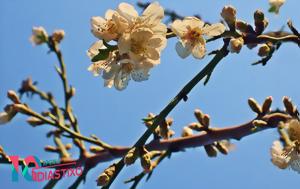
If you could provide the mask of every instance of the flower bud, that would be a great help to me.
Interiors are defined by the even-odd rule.
[[[271,49],[270,48],[267,44],[264,44],[260,46],[258,53],[259,56],[264,57],[269,55]]]
[[[283,102],[286,109],[286,112],[290,115],[295,115],[295,114],[297,110],[295,106],[293,104],[290,98],[286,96],[284,97],[283,98]]]
[[[237,20],[235,24],[236,28],[237,29],[242,32],[245,33],[249,32],[248,31],[248,29],[249,25],[245,22],[241,20]]]
[[[104,170],[104,172],[99,175],[96,181],[97,182],[97,186],[106,186],[109,182],[112,176],[114,175],[115,171],[115,165],[111,165],[111,166]]]
[[[221,15],[225,21],[226,21],[229,26],[234,24],[236,20],[236,9],[232,6],[225,6],[222,10]]]
[[[17,95],[15,91],[11,90],[10,89],[7,93],[7,97],[13,102],[17,104],[21,103],[18,95]]]
[[[141,161],[141,165],[143,168],[145,173],[149,173],[152,169],[153,168],[152,165],[150,153],[146,153],[142,155],[140,159]]]
[[[249,105],[252,110],[253,111],[258,114],[261,114],[262,112],[261,106],[257,103],[255,99],[251,98],[250,99],[249,97],[248,102]]]
[[[89,148],[92,153],[98,153],[104,150],[105,149],[99,146],[90,146],[90,148]]]
[[[206,152],[209,157],[216,157],[217,155],[217,151],[213,145],[204,145],[204,148]]]
[[[65,34],[64,30],[55,30],[52,35],[52,40],[58,43],[60,43],[64,37],[65,35]]]
[[[48,35],[46,31],[43,27],[33,27],[32,32],[32,36],[30,37],[30,41],[35,45],[40,45],[47,42],[48,40]]]
[[[129,150],[127,154],[125,155],[124,160],[125,165],[130,165],[134,163],[138,157],[138,150],[135,148],[131,148],[133,149]]]
[[[238,37],[240,38],[232,38],[229,43],[228,50],[232,53],[239,53],[241,49],[244,44],[244,41],[242,37]]]
[[[13,105],[8,105],[4,108],[4,112],[0,112],[0,125],[3,124],[5,124],[12,120],[12,119],[17,113],[17,112],[13,107]]]
[[[27,123],[34,127],[37,126],[44,124],[44,122],[38,118],[34,117],[30,117],[27,119]]]
[[[195,108],[194,115],[199,123],[202,123],[202,120],[204,115],[200,109],[196,109]]]
[[[53,146],[48,145],[44,147],[44,150],[47,152],[59,152],[58,148]]]
[[[219,152],[225,155],[227,155],[229,151],[226,146],[222,143],[221,142],[217,142],[216,145],[215,145]]]
[[[181,135],[183,137],[192,136],[193,134],[193,130],[192,129],[188,127],[184,127]]]
[[[257,9],[254,13],[254,18],[255,22],[263,22],[264,18],[265,20],[264,13],[262,11],[258,10]]]
[[[203,118],[202,123],[204,127],[208,128],[210,124],[210,116],[208,114],[204,114]]]
[[[265,114],[269,112],[270,110],[270,109],[272,102],[273,101],[272,96],[270,96],[266,98],[262,106],[262,113]]]
[[[253,126],[258,127],[262,127],[267,126],[268,123],[262,120],[255,120],[252,122]]]

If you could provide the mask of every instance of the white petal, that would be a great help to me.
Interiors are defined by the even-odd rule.
[[[125,3],[120,3],[116,11],[123,17],[127,19],[128,21],[132,21],[134,18],[138,17],[138,14],[134,7],[132,5]]]
[[[204,22],[198,18],[196,17],[185,17],[183,21],[183,24],[187,27],[192,28],[190,29],[198,28],[202,28],[204,26]]]
[[[224,34],[225,29],[226,29],[224,25],[221,23],[216,23],[218,24],[206,25],[204,26],[202,30],[203,34],[211,37],[221,35],[223,32]]]
[[[114,79],[114,85],[117,90],[121,90],[120,91],[125,89],[128,85],[130,78],[130,74],[126,72],[123,72],[122,70],[118,72]]]
[[[205,55],[206,50],[205,47],[205,42],[204,40],[201,42],[196,44],[193,48],[192,53],[194,57],[198,59],[202,59]]]
[[[105,14],[105,18],[108,19],[112,19],[112,18],[116,11],[109,9],[108,9]]]
[[[146,52],[144,53],[146,53],[146,57],[150,59],[156,60],[160,58],[160,54],[158,50],[159,49],[151,48],[147,48]]]
[[[182,58],[185,58],[191,54],[191,50],[192,50],[190,46],[183,46],[182,42],[177,42],[176,44],[176,48],[175,46],[177,54]]]
[[[102,40],[100,40],[96,42],[91,45],[87,52],[87,55],[91,58],[92,58],[97,55],[98,55],[99,51],[99,49],[104,48],[104,46]]]
[[[90,21],[92,30],[92,32],[95,36],[96,37],[101,37],[102,28],[100,27],[103,26],[105,23],[106,25],[106,20],[103,18],[98,16],[96,17],[92,17]]]
[[[149,76],[148,71],[146,71],[141,69],[139,70],[134,70],[131,72],[131,76],[133,80],[139,82],[143,81],[148,80]]]
[[[171,25],[171,30],[179,37],[183,37],[188,30],[187,31],[186,24],[185,26],[181,20],[175,20]]]
[[[131,43],[130,36],[128,35],[123,35],[119,38],[118,42],[118,46],[119,52],[121,55],[129,52],[131,48]]]
[[[160,6],[158,2],[153,2],[155,3],[151,3],[145,10],[142,15],[143,19],[145,19],[147,24],[154,26],[158,24],[164,16],[164,9]]]
[[[154,34],[156,34],[160,35],[165,36],[167,32],[167,26],[164,24],[162,23],[160,23],[151,28]]]

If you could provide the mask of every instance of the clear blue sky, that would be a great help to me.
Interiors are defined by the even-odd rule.
[[[185,83],[191,79],[212,57],[207,57],[200,61],[190,57],[182,61],[176,54],[174,48],[176,39],[168,40],[168,46],[162,54],[161,64],[152,70],[149,81],[141,83],[131,82],[126,90],[121,92],[111,89],[104,88],[102,78],[93,77],[86,69],[90,63],[85,52],[95,40],[90,31],[90,17],[97,15],[104,15],[107,8],[116,8],[121,1],[97,0],[58,0],[46,1],[0,0],[0,23],[1,27],[0,44],[0,107],[7,105],[6,91],[10,89],[18,89],[22,80],[29,76],[38,81],[41,89],[54,92],[59,102],[63,104],[62,88],[53,66],[57,61],[53,54],[47,54],[47,47],[32,47],[28,40],[33,26],[43,26],[50,32],[60,28],[66,30],[66,37],[62,44],[70,83],[76,87],[76,96],[72,101],[82,132],[86,135],[94,133],[106,142],[116,145],[132,145],[145,129],[140,120],[149,112],[158,113]],[[298,47],[293,44],[284,44],[266,67],[250,65],[260,57],[256,56],[257,49],[250,51],[244,47],[239,55],[229,55],[217,68],[207,86],[199,85],[190,93],[188,103],[181,102],[171,114],[175,121],[173,127],[178,137],[183,126],[194,121],[193,110],[198,107],[211,116],[213,126],[222,127],[246,122],[254,117],[247,105],[247,98],[254,97],[261,103],[265,97],[272,95],[274,99],[273,108],[282,108],[281,98],[290,95],[296,104],[300,104],[299,85],[300,56]],[[170,160],[163,162],[155,171],[150,181],[141,183],[142,188],[150,189],[155,188],[208,188],[212,189],[223,188],[239,189],[266,188],[280,189],[284,187],[299,187],[299,174],[288,170],[279,170],[270,163],[269,147],[278,136],[276,130],[268,130],[235,142],[238,148],[228,155],[212,159],[207,157],[203,149],[189,149],[184,153],[175,153]],[[35,155],[43,159],[56,159],[55,154],[43,152],[43,146],[54,143],[45,137],[45,133],[52,128],[45,126],[34,129],[27,125],[23,116],[17,116],[10,124],[0,127],[0,143],[9,154],[22,156]],[[183,15],[199,14],[207,21],[218,22],[220,18],[219,13],[224,5],[233,4],[237,9],[239,18],[253,23],[252,14],[257,8],[267,12],[268,0],[234,0],[230,1],[220,0],[206,0],[173,1],[161,0],[162,7],[172,9]],[[281,28],[290,17],[300,29],[299,10],[299,0],[288,0],[282,8],[279,16],[265,13],[270,22],[268,30],[276,30]],[[0,176],[1,188],[40,188],[46,183],[29,183],[22,178],[19,183],[11,183],[11,167],[0,165]],[[129,188],[122,182],[142,170],[138,165],[124,169],[112,188]],[[89,173],[86,184],[79,188],[96,188],[95,178],[110,164],[105,163],[99,165]],[[25,99],[32,106],[39,110],[45,109],[48,104],[42,103],[35,96],[32,100]],[[59,183],[58,188],[66,188],[73,180],[69,179]],[[220,41],[208,46],[210,49],[221,47]],[[73,154],[78,154],[74,149]],[[132,3],[136,1],[126,1]]]

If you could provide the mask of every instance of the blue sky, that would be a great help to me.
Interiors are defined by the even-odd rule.
[[[47,54],[47,46],[33,47],[28,40],[33,26],[44,26],[50,34],[55,29],[65,29],[66,37],[61,46],[65,58],[70,83],[76,87],[76,97],[71,100],[83,134],[95,134],[105,141],[114,145],[132,145],[145,130],[141,120],[148,112],[158,113],[185,83],[207,64],[211,57],[208,56],[202,60],[196,60],[191,57],[183,60],[177,56],[174,47],[177,39],[168,40],[168,45],[162,54],[160,65],[153,69],[149,80],[141,83],[131,81],[127,89],[121,92],[103,87],[103,79],[94,76],[86,70],[90,63],[85,51],[96,40],[90,32],[90,18],[97,15],[103,16],[108,8],[114,9],[122,1],[96,0],[60,0],[44,1],[0,0],[0,22],[1,26],[0,45],[0,104],[3,108],[8,102],[5,92],[10,89],[18,89],[22,80],[30,76],[37,81],[40,88],[54,93],[59,103],[63,104],[62,87],[54,69],[57,60],[53,54]],[[283,108],[281,101],[283,96],[290,96],[296,104],[300,104],[299,87],[299,64],[300,56],[298,47],[294,44],[284,44],[274,56],[267,66],[251,66],[252,62],[258,60],[257,49],[249,50],[244,47],[239,55],[231,54],[219,64],[207,86],[197,85],[191,93],[187,102],[181,102],[170,115],[174,120],[173,128],[179,136],[183,126],[194,121],[193,110],[199,108],[212,117],[212,126],[221,127],[247,122],[255,116],[247,105],[247,99],[252,96],[260,102],[266,97],[271,95],[274,99],[273,108]],[[288,170],[282,171],[273,166],[270,161],[269,149],[272,143],[278,136],[276,130],[268,130],[235,142],[238,148],[227,156],[220,156],[212,159],[207,157],[202,148],[189,149],[184,153],[173,154],[170,160],[164,161],[155,171],[150,181],[141,183],[142,188],[196,188],[200,187],[213,189],[222,188],[270,188],[297,187],[300,175]],[[32,128],[26,124],[25,117],[19,115],[10,124],[0,127],[0,143],[8,154],[22,156],[35,155],[42,159],[55,159],[57,155],[43,152],[43,147],[54,142],[44,136],[51,128],[47,126]],[[238,9],[238,18],[253,23],[253,12],[258,9],[268,12],[268,0],[234,0],[230,1],[220,0],[200,1],[196,0],[184,1],[171,1],[163,0],[159,3],[167,9],[175,10],[182,15],[200,14],[207,21],[218,22],[220,18],[219,13],[224,5],[232,4]],[[270,22],[268,30],[279,30],[290,17],[300,29],[299,10],[299,0],[288,0],[282,8],[279,16],[265,13]],[[40,188],[46,183],[30,183],[21,178],[19,183],[11,183],[11,170],[9,166],[0,165],[1,188]],[[112,188],[130,188],[122,182],[135,175],[142,169],[138,166],[133,166],[123,170]],[[110,163],[104,163],[99,165],[89,173],[86,184],[79,188],[96,188],[95,179]],[[47,109],[47,105],[35,97],[31,100],[24,98],[27,103],[39,110]],[[65,188],[71,184],[73,179],[67,179],[56,188]],[[221,46],[223,42],[217,41],[207,47],[212,50]],[[137,1],[125,1],[133,4]],[[75,149],[72,154],[78,154]]]

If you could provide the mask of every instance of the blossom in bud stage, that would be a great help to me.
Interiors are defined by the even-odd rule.
[[[254,98],[249,98],[248,100],[248,104],[253,111],[258,114],[261,114],[262,113],[262,109],[260,105],[258,103]]]
[[[262,44],[259,48],[258,55],[262,57],[268,56],[269,54],[271,49],[270,48],[267,44]]]
[[[273,13],[278,14],[281,6],[285,3],[285,0],[269,0],[270,7],[269,12],[275,12]]]
[[[48,35],[46,31],[43,27],[33,27],[32,32],[32,36],[30,37],[30,41],[35,45],[40,45],[47,42],[48,40]]]
[[[267,126],[268,123],[262,120],[255,120],[251,123],[256,127],[262,127]]]
[[[12,101],[14,101],[12,102],[19,104],[17,103],[21,103],[19,97],[16,93],[15,91],[11,90],[10,89],[7,93],[7,97]]]
[[[13,118],[17,113],[17,112],[13,107],[13,105],[8,105],[4,108],[4,112],[0,112],[0,125],[3,124],[7,123],[13,119]]]
[[[27,123],[34,127],[37,126],[44,124],[44,122],[38,118],[34,117],[30,117],[27,119]]]
[[[183,137],[192,136],[193,134],[193,130],[192,129],[188,127],[184,127],[181,135]]]
[[[65,35],[65,34],[64,30],[55,30],[52,35],[52,40],[58,43],[60,43],[64,37]]]
[[[129,150],[127,154],[125,155],[124,160],[125,165],[130,165],[134,163],[138,157],[139,153],[138,155],[138,150],[135,148],[131,148],[133,149]]]
[[[283,98],[283,102],[287,113],[293,116],[296,114],[297,114],[297,110],[296,106],[294,106],[290,98],[286,96],[284,97]]]
[[[249,29],[249,25],[244,21],[240,20],[237,20],[235,23],[235,25],[236,29],[237,29],[244,33],[247,33]]]
[[[225,6],[222,10],[221,15],[223,18],[228,24],[229,25],[233,25],[235,23],[236,19],[236,9],[232,6]]]
[[[92,31],[95,36],[106,41],[114,40],[117,41],[117,46],[112,47],[108,47],[101,41],[94,43],[88,51],[88,55],[93,61],[93,58],[103,52],[108,54],[107,58],[95,62],[87,69],[97,75],[101,75],[105,81],[105,86],[110,87],[114,86],[118,90],[122,90],[126,88],[131,79],[138,82],[144,81],[149,78],[149,72],[151,68],[160,63],[160,54],[166,45],[166,36],[167,28],[161,21],[164,16],[164,10],[156,1],[147,7],[140,17],[134,7],[126,3],[121,3],[116,10],[109,10],[106,15],[106,19],[95,17],[92,18]]]
[[[244,41],[242,37],[238,37],[240,38],[232,38],[229,43],[228,50],[232,53],[239,53],[242,48],[243,44],[244,46]]]
[[[115,172],[115,165],[111,165],[111,166],[104,170],[104,172],[99,175],[96,181],[97,182],[97,186],[104,186],[108,184],[111,178]]]
[[[206,49],[205,44],[206,46],[206,41],[203,36],[206,36],[211,37],[220,35],[225,31],[225,27],[224,25],[220,23],[210,25],[206,24],[206,26],[203,21],[195,17],[187,17],[182,20],[176,20],[171,24],[171,28],[174,33],[180,38],[180,40],[176,45],[176,50],[178,54],[181,58],[185,58],[191,54],[196,58],[200,59],[204,57],[205,55]]]
[[[152,165],[150,153],[145,153],[145,154],[141,156],[140,161],[141,159],[141,164],[144,170],[144,172],[149,173],[152,169],[153,168]]]
[[[267,114],[270,110],[270,108],[272,104],[273,100],[272,96],[270,96],[266,98],[262,106],[262,112],[263,114]]]

